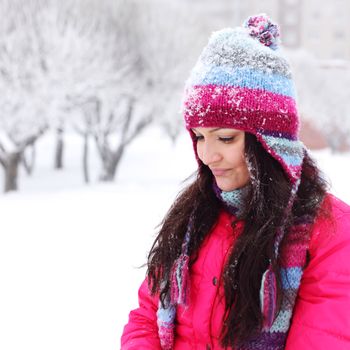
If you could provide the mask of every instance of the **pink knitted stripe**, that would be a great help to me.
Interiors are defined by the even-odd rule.
[[[310,233],[306,231],[308,228],[306,224],[302,225],[298,225],[292,228],[290,232],[288,232],[287,237],[288,244],[283,244],[281,248],[281,267],[285,268],[296,267],[304,266],[306,259],[305,251],[308,249],[309,245]]]
[[[159,325],[159,333],[161,346],[162,350],[169,350],[173,349],[174,339],[174,325],[172,324],[168,324],[164,325]]]
[[[220,125],[250,131],[262,129],[266,131],[276,132],[280,132],[291,135],[291,138],[295,138],[298,130],[298,116],[295,102],[293,98],[288,97],[262,90],[236,87],[208,85],[204,86],[195,86],[187,89],[184,110],[184,115],[187,128],[204,126],[208,127]],[[232,118],[226,118],[228,114]]]
[[[281,263],[281,267],[284,268],[288,268],[304,266],[306,259],[305,252],[306,247],[304,245],[300,244],[299,246],[293,247],[293,249],[289,252],[288,250],[288,255],[282,255]]]

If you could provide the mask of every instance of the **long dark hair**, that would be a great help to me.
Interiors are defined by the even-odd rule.
[[[276,229],[281,223],[284,211],[290,196],[291,184],[280,163],[267,153],[253,134],[245,133],[245,155],[250,172],[252,185],[247,200],[244,228],[234,246],[226,263],[223,276],[226,308],[222,326],[221,341],[223,347],[234,347],[247,341],[261,330],[262,320],[259,298],[259,292],[262,275],[271,259],[277,278],[277,291],[279,306],[282,296],[281,282],[279,278],[279,261],[275,261],[273,251]],[[180,254],[182,244],[190,215],[193,211],[195,233],[191,238],[189,248],[192,265],[196,260],[201,244],[214,226],[222,205],[212,190],[213,176],[209,168],[201,162],[198,169],[196,179],[180,193],[161,223],[161,228],[148,256],[148,279],[152,294],[159,293],[162,303],[169,292],[169,276],[173,264]],[[286,222],[286,231],[302,217],[313,218],[317,215],[326,193],[328,186],[314,162],[306,152],[303,163],[301,181],[292,210]]]

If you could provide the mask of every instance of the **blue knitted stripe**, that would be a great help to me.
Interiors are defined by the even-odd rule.
[[[286,290],[287,289],[298,289],[300,285],[300,281],[302,276],[303,271],[301,267],[292,267],[288,268],[282,268],[281,270],[282,288]]]
[[[211,66],[197,65],[193,71],[190,79],[189,84],[193,86],[198,85],[207,85],[230,86],[254,89],[259,89],[290,97],[295,98],[295,92],[292,80],[286,77],[281,75],[261,72],[255,69],[247,67],[217,66]]]
[[[283,149],[289,149],[295,151],[299,150],[300,148],[300,153],[304,153],[302,151],[303,147],[303,143],[301,141],[297,140],[290,140],[286,138],[272,136],[266,135],[261,135],[266,142],[267,143],[271,146],[274,146],[275,150],[276,148]]]
[[[160,307],[158,309],[157,314],[158,322],[160,322],[164,325],[166,325],[171,324],[174,320],[176,313],[176,309],[174,306],[170,305],[166,308],[162,308],[160,303]]]
[[[280,311],[278,314],[278,315],[274,321],[269,331],[270,332],[274,333],[275,332],[287,332],[289,328],[290,324],[290,320],[292,315],[292,310],[290,309],[291,310]]]
[[[220,197],[223,202],[230,213],[235,215],[235,216],[239,217],[243,214],[245,207],[244,202],[245,204],[245,198],[249,192],[250,186],[251,185],[247,185],[242,188],[236,189],[232,191],[223,191],[219,189],[215,181],[214,180],[213,188],[214,186],[214,191],[218,197]]]
[[[302,163],[302,158],[298,156],[296,156],[285,154],[279,154],[283,159],[285,163],[289,166],[300,166]]]
[[[275,151],[284,161],[288,166],[301,166],[304,156],[304,147],[302,142],[298,141],[289,140],[284,138],[262,135],[262,137],[269,147]]]

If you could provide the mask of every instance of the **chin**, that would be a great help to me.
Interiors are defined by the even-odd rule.
[[[231,184],[220,183],[220,181],[217,181],[217,186],[223,191],[227,192],[232,191],[238,188],[239,188],[239,186]]]
[[[228,192],[244,187],[247,183],[234,181],[224,181],[224,179],[215,179],[218,187],[223,191]]]
[[[219,187],[222,191],[226,192],[230,192],[235,190],[239,188],[237,187],[221,187],[223,188]]]

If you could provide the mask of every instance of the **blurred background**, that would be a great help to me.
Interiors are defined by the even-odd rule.
[[[0,0],[0,162],[1,166],[0,223],[0,348],[4,350],[33,349],[119,349],[119,339],[130,309],[137,306],[137,289],[145,274],[144,264],[159,224],[179,191],[196,168],[191,142],[184,129],[180,108],[184,83],[211,33],[224,27],[240,25],[249,15],[264,12],[280,24],[284,49],[291,62],[298,94],[298,107],[302,121],[300,135],[318,163],[330,185],[330,191],[350,204],[350,188],[348,184],[350,153],[350,3],[346,0],[215,0]]]

